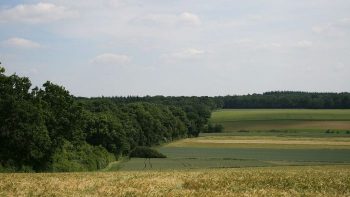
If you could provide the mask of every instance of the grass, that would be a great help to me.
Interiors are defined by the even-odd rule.
[[[209,136],[176,141],[158,148],[161,153],[167,155],[167,159],[151,159],[150,161],[143,159],[132,159],[118,165],[117,169],[122,171],[143,170],[163,170],[186,169],[228,168],[256,167],[267,166],[284,166],[301,165],[323,165],[328,164],[339,165],[350,164],[350,138],[311,138],[271,137],[251,136],[247,137],[241,136]]]
[[[220,110],[213,112],[212,117],[213,122],[237,121],[246,120],[343,120],[350,121],[350,110],[344,109],[339,110],[329,109],[314,109],[316,110],[310,109],[227,109],[225,110]]]
[[[254,130],[262,131],[265,130],[287,130],[287,129],[296,131],[300,130],[319,131],[325,131],[329,129],[336,130],[350,130],[350,121],[334,121],[336,120],[331,121],[325,120],[319,121],[313,120],[315,121],[293,120],[252,120],[254,121],[248,120],[241,121],[237,121],[217,122],[214,123],[219,123],[224,125],[225,131]]]
[[[161,151],[165,154],[167,154],[169,158],[191,158],[216,159],[221,160],[225,158],[232,159],[250,160],[265,161],[289,161],[293,162],[297,161],[306,162],[313,162],[346,163],[350,163],[350,149],[281,149],[259,148],[198,148],[180,147],[176,148],[172,147],[170,148],[162,148]]]
[[[281,167],[247,168],[241,169],[204,169],[198,170],[150,171],[114,172],[74,173],[54,173],[50,174],[46,173],[32,174],[0,174],[0,196],[182,196],[290,196],[350,196],[350,166],[322,166],[304,167],[288,167],[288,169]]]
[[[191,138],[180,140],[166,145],[163,147],[196,147],[219,148],[274,148],[283,149],[287,148],[294,149],[350,149],[350,138],[338,137],[317,137],[294,137],[286,136],[282,137],[276,136],[248,136],[216,135],[207,135],[196,138]]]
[[[211,122],[221,124],[224,126],[225,132],[233,132],[244,131],[266,133],[266,131],[271,131],[290,132],[298,133],[307,131],[311,132],[315,132],[321,135],[325,133],[328,130],[333,130],[335,134],[340,134],[350,136],[350,110],[320,110],[298,109],[231,109],[229,110],[220,110],[212,113]]]

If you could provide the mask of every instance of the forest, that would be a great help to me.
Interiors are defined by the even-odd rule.
[[[220,96],[210,97],[206,96],[196,97],[195,96],[189,97],[182,96],[178,97],[168,96],[151,96],[139,97],[135,96],[131,97],[111,97],[109,99],[119,103],[144,102],[149,102],[169,105],[176,105],[181,106],[185,104],[203,104],[212,109],[350,109],[350,93],[346,92],[340,93],[330,93],[291,91],[274,91],[270,92],[266,92],[261,94],[235,95]]]
[[[209,97],[205,96],[199,97],[148,96],[142,97],[133,96],[125,97],[98,97],[92,98],[76,97],[72,95],[63,87],[48,81],[40,87],[33,87],[29,78],[16,75],[5,75],[5,69],[0,67],[0,172],[54,172],[77,171],[91,171],[105,168],[110,162],[130,154],[135,148],[147,146],[151,147],[183,138],[198,136],[200,132],[210,132],[214,128],[208,121],[213,110],[224,108],[306,108],[323,109],[334,108],[341,109],[350,108],[350,93],[314,93],[281,91],[283,92],[269,92],[262,94]]]
[[[0,75],[0,171],[34,171],[38,172],[45,171],[89,171],[101,169],[107,166],[109,162],[129,154],[136,146],[153,146],[181,138],[197,136],[204,128],[210,116],[210,110],[205,104],[196,104],[189,102],[183,105],[175,105],[146,102],[116,102],[112,99],[105,98],[83,99],[77,99],[63,87],[49,82],[44,83],[42,88],[33,87],[28,77],[21,77],[15,74],[9,76],[5,75],[5,69],[1,67]]]

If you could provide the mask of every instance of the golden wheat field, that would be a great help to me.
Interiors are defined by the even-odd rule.
[[[113,172],[71,173],[48,173],[26,174],[17,173],[13,174],[0,174],[0,196],[350,196],[350,166],[316,166],[311,167],[304,166],[302,167],[282,167],[227,169],[205,169],[189,171],[147,171]]]

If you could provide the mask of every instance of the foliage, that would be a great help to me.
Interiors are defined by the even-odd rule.
[[[15,74],[8,76],[4,74],[5,70],[1,67],[0,72],[0,159],[1,170],[6,169],[16,171],[73,171],[96,170],[106,166],[107,156],[107,151],[117,157],[128,155],[136,146],[151,146],[190,136],[196,136],[202,131],[210,115],[210,107],[200,103],[189,102],[185,99],[174,103],[141,101],[124,101],[112,98],[74,98],[64,87],[48,82],[44,83],[42,88],[35,87],[31,89],[31,84],[29,79],[25,77],[20,77]]]
[[[313,109],[350,109],[350,93],[322,93],[302,92],[280,91],[273,92],[268,92],[261,94],[256,94],[237,96],[233,96],[215,97],[223,103],[223,108],[228,109],[236,108],[239,109],[248,108],[252,109],[261,108],[271,108],[298,109],[302,108]]]
[[[163,154],[154,149],[150,148],[151,147],[138,146],[132,151],[131,151],[130,155],[131,159],[132,157],[139,158],[165,158],[167,157]]]
[[[207,133],[218,133],[223,132],[224,128],[223,125],[219,124],[215,123],[217,124],[211,124],[213,123],[209,122],[204,132]]]
[[[61,172],[84,171],[90,171],[102,169],[106,167],[109,163],[115,159],[114,156],[107,151],[103,147],[99,146],[92,146],[86,143],[78,146],[75,146],[68,141],[65,141],[62,147],[61,147],[54,153],[53,158],[52,170],[56,172]]]

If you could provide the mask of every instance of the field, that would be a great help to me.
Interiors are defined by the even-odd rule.
[[[224,110],[214,112],[210,122],[223,124],[225,128],[225,133],[218,133],[202,134],[198,137],[179,140],[155,148],[168,157],[164,159],[151,159],[125,158],[117,162],[112,163],[102,172],[81,173],[29,174],[0,174],[0,196],[35,196],[39,195],[48,196],[350,196],[350,120],[350,110]]]
[[[149,160],[135,158],[118,164],[114,169],[127,171],[138,170],[162,170],[185,169],[225,168],[260,167],[307,165],[350,165],[350,138],[306,138],[276,137],[266,136],[262,137],[256,136],[243,137],[231,136],[207,136],[203,137],[193,138],[176,141],[158,148],[159,151],[168,156],[166,159],[153,159]]]
[[[244,110],[238,109],[236,110],[221,110],[213,112],[212,115],[211,122],[221,124],[224,126],[225,132],[229,132],[233,134],[242,135],[246,135],[248,132],[254,135],[299,135],[297,134],[316,136],[335,136],[343,135],[350,136],[350,110],[321,110],[299,109],[260,109]]]
[[[279,167],[232,169],[205,169],[197,170],[149,171],[111,172],[77,173],[31,174],[0,174],[0,196],[350,196],[350,166],[338,166],[304,167],[288,167],[288,169]]]
[[[233,168],[273,166],[332,165],[350,165],[350,110],[221,110],[213,113],[211,122],[223,124],[225,129],[225,133],[218,133],[202,134],[196,138],[190,138],[177,141],[156,148],[169,158],[163,159],[151,159],[151,161],[146,161],[143,159],[133,159],[116,164],[112,169],[124,170],[128,171],[137,170],[161,170],[184,169],[227,168]],[[243,130],[248,128],[248,124],[250,129],[257,128],[256,130]],[[297,122],[303,122],[303,124],[294,124]],[[342,128],[338,127],[340,124]]]

